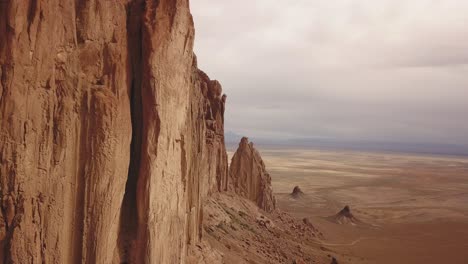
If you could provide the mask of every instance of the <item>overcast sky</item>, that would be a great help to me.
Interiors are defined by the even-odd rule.
[[[289,1],[269,0],[190,0],[196,28],[195,50],[200,67],[213,79],[219,79],[227,96],[226,130],[253,137],[284,138],[319,138],[349,140],[366,140],[468,144],[468,0],[293,0]]]

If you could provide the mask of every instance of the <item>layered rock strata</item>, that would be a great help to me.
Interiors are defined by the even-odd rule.
[[[225,97],[221,93],[221,86],[198,70],[193,50],[194,29],[188,0],[69,0],[19,1],[7,0],[0,3],[0,262],[11,263],[184,263],[188,246],[197,243],[201,238],[202,203],[206,194],[227,189],[227,158],[224,146],[223,119]]]

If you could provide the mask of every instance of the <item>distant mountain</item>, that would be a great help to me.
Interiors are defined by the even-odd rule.
[[[400,142],[371,141],[359,140],[354,141],[346,140],[320,139],[293,139],[287,141],[291,146],[302,147],[325,148],[364,151],[400,152],[405,153],[425,154],[442,155],[455,155],[468,156],[468,145],[442,144],[444,143],[422,143]]]
[[[410,153],[421,154],[444,155],[468,156],[468,144],[454,144],[432,143],[420,143],[400,142],[361,140],[347,140],[335,139],[313,138],[293,138],[277,139],[257,137],[250,137],[257,145],[260,145],[270,147],[278,147],[282,148],[286,147],[305,148],[312,148],[338,150],[370,151],[377,152],[391,152]],[[242,137],[242,136],[234,132],[230,131],[225,134],[225,141],[228,148],[236,146]],[[248,137],[250,135],[244,135]]]

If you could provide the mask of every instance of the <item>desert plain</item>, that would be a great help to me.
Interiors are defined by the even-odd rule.
[[[272,178],[273,188],[279,209],[299,219],[306,217],[324,234],[319,248],[333,256],[339,256],[339,263],[416,264],[468,264],[468,158],[455,156],[434,156],[422,154],[387,153],[323,150],[260,146],[261,155]],[[339,224],[329,219],[347,205],[350,207],[352,213],[360,222],[356,224]],[[299,186],[305,195],[294,199],[290,194],[295,186]]]

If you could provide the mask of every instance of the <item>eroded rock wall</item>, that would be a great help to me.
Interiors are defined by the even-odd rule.
[[[207,99],[203,110],[206,128],[206,140],[207,160],[203,164],[207,166],[206,170],[209,177],[205,177],[206,181],[203,186],[209,186],[205,191],[204,195],[220,191],[226,191],[228,182],[228,161],[224,138],[224,116],[226,97],[227,96],[222,94],[222,88],[220,83],[215,80],[210,80],[208,76],[203,72],[199,70],[200,87],[204,97]]]
[[[187,0],[120,0],[74,0],[20,1],[0,1],[0,216],[0,262],[11,263],[184,263],[188,246],[197,242],[201,238],[202,202],[208,193],[226,189],[227,161],[224,145],[223,118],[225,97],[221,96],[221,86],[198,70],[193,52],[194,27]]]
[[[229,190],[255,202],[262,209],[268,212],[274,211],[276,203],[271,184],[271,177],[265,169],[265,165],[258,151],[254,147],[252,142],[249,143],[248,139],[245,136],[241,141],[237,150],[232,158],[229,168],[229,175],[228,184]]]
[[[2,206],[6,219],[3,230],[1,257],[5,263],[74,263],[83,262],[109,263],[113,259],[119,221],[118,216],[127,177],[131,128],[129,92],[128,49],[126,26],[126,8],[123,2],[105,1],[1,1],[0,28],[1,96],[0,101],[0,179]]]

